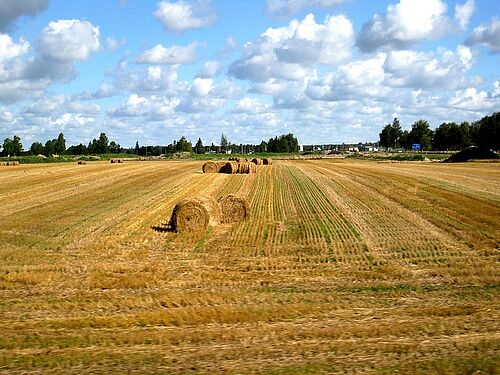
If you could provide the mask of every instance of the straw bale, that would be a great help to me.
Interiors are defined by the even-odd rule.
[[[210,226],[214,226],[220,222],[220,209],[217,203],[213,198],[203,196],[199,196],[183,200],[175,205],[170,221],[172,227],[178,232],[193,232],[204,231]]]
[[[219,168],[216,162],[212,161],[208,161],[203,164],[202,169],[203,173],[217,173],[219,172]]]
[[[221,223],[235,223],[240,222],[246,219],[249,214],[249,206],[247,202],[244,198],[233,195],[229,195],[219,198],[218,203],[220,208],[221,216]]]
[[[239,173],[239,163],[234,161],[230,161],[226,163],[225,164],[221,170],[221,173],[234,174]]]
[[[272,165],[273,163],[271,158],[265,158],[262,160],[264,165]]]

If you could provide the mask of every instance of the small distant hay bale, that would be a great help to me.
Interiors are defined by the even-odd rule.
[[[116,163],[116,160],[114,159],[110,159],[110,163]]]
[[[235,174],[239,173],[239,163],[234,161],[230,161],[226,163],[225,163],[220,172],[223,173],[231,174]]]
[[[244,220],[248,217],[250,211],[249,206],[247,202],[244,198],[233,195],[229,195],[222,197],[217,201],[219,205],[221,214],[220,219],[221,223],[235,223],[240,222]]]
[[[122,159],[117,159],[118,164],[119,163],[123,163],[125,161]]]
[[[264,165],[272,165],[273,163],[271,158],[265,158],[262,160],[263,164]]]
[[[214,226],[220,222],[220,210],[219,206],[215,200],[211,198],[202,196],[186,199],[176,204],[174,208],[170,221],[172,228],[178,232],[194,232],[205,231],[210,226]]]
[[[218,173],[220,169],[217,163],[213,161],[207,161],[207,162],[203,164],[202,169],[203,173]]]
[[[250,161],[256,165],[262,165],[262,160],[259,158],[254,158]]]
[[[85,165],[86,163],[86,161],[80,160],[78,162],[79,165]]]
[[[0,166],[6,166],[6,162],[0,162]]]

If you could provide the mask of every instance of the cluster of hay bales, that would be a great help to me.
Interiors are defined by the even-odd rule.
[[[79,160],[78,163],[78,165],[83,165],[87,164],[87,162],[83,160]]]
[[[202,165],[202,169],[203,173],[214,173],[237,174],[244,174],[257,173],[257,165],[272,165],[272,159],[263,159],[255,158],[251,159],[243,158],[229,158],[229,162],[222,162],[208,161]]]
[[[3,161],[5,162],[0,162],[0,166],[16,166],[20,164],[19,161]]]
[[[229,195],[221,198],[217,201],[210,197],[200,196],[183,200],[175,205],[170,221],[170,226],[176,231],[181,233],[205,231],[209,226],[214,226],[220,224],[227,224],[240,222],[246,219],[249,214],[249,206],[245,199],[233,195]]]
[[[122,159],[110,159],[110,163],[122,163],[125,161]]]

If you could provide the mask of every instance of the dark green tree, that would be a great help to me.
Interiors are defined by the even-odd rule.
[[[223,133],[221,136],[221,141],[220,145],[221,149],[221,152],[224,153],[229,149],[229,143],[226,136]]]
[[[500,150],[500,112],[497,112],[489,116],[485,116],[475,124],[477,128],[476,140],[476,144],[480,147],[485,148],[496,150]]]
[[[55,154],[55,140],[51,139],[53,140],[48,140],[46,141],[44,149],[45,149],[45,155],[49,157]]]
[[[433,134],[431,130],[428,122],[424,120],[418,120],[413,124],[408,136],[410,144],[420,144],[422,150],[429,150],[431,147],[431,141]]]
[[[387,124],[379,135],[379,141],[381,146],[387,148],[391,147],[396,148],[401,146],[400,138],[403,134],[399,120],[395,117],[392,124]]]
[[[121,146],[114,141],[111,141],[109,144],[108,151],[109,153],[116,154],[120,153],[121,149]]]
[[[174,152],[192,152],[192,146],[191,142],[187,141],[187,139],[183,136],[178,140],[180,141],[175,142],[174,147]]]
[[[44,153],[44,145],[39,142],[33,142],[30,148],[30,154],[35,155],[45,154]]]
[[[105,133],[100,133],[99,139],[97,141],[97,153],[107,153],[109,150],[109,142],[108,138]]]
[[[204,153],[204,147],[201,138],[199,138],[195,146],[195,152],[196,154],[200,154]]]
[[[61,132],[56,140],[54,140],[54,152],[57,154],[63,154],[66,150],[66,144],[64,136],[62,132]]]
[[[20,141],[20,137],[14,134],[13,139],[7,138],[4,140],[3,145],[3,152],[2,150],[3,155],[8,156],[8,155],[13,156],[17,156],[21,155],[23,147]]]

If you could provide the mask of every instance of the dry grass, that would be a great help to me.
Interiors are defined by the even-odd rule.
[[[278,161],[251,174],[201,174],[201,162],[177,161],[128,162],[118,169],[109,163],[89,163],[84,169],[74,163],[20,166],[0,169],[0,369],[0,373],[270,373],[275,374],[363,372],[368,373],[495,373],[499,367],[500,327],[499,259],[500,221],[500,164],[382,164],[354,161],[308,160],[300,161]],[[244,197],[251,207],[246,221],[229,226],[217,226],[202,233],[176,233],[151,229],[165,224],[177,201],[200,194],[216,199],[230,194]]]

